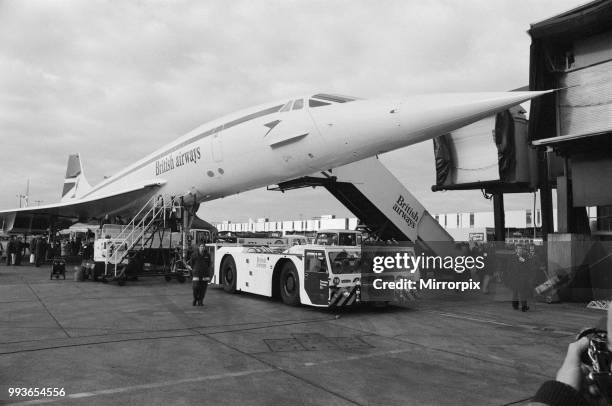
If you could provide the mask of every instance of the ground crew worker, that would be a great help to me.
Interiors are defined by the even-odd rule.
[[[211,260],[209,253],[205,249],[203,242],[193,254],[189,262],[192,268],[191,272],[192,276],[193,299],[192,306],[203,306],[203,300],[206,293],[207,287],[212,275],[210,270]]]
[[[36,247],[38,242],[40,238],[39,237],[35,237],[31,240],[30,245],[30,263],[34,264],[36,261]]]
[[[50,244],[47,249],[48,253],[47,257],[51,259],[52,259],[56,256],[57,250],[57,241],[51,240]]]
[[[25,250],[25,245],[23,241],[21,236],[19,236],[15,244],[15,265],[21,265],[22,258],[24,254]]]
[[[35,254],[35,267],[39,267],[44,260],[47,246],[47,243],[44,237],[41,237],[37,242],[35,249],[36,249]]]
[[[14,258],[13,258],[15,250],[15,243],[14,236],[11,236],[8,242],[7,241],[6,252],[6,256],[7,254],[6,261],[6,265],[9,266],[14,263]]]
[[[93,242],[91,242],[88,238],[87,240],[83,242],[82,252],[82,256],[84,260],[94,259],[93,258]]]
[[[526,312],[529,308],[527,301],[530,295],[530,287],[531,265],[525,248],[521,245],[516,245],[516,256],[510,260],[510,273],[512,293],[512,306],[515,310],[519,310],[519,300],[520,298],[521,311]]]

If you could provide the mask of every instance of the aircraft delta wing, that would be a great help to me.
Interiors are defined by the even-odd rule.
[[[102,218],[107,214],[123,213],[133,207],[135,201],[147,202],[166,181],[156,181],[140,185],[136,185],[130,189],[99,197],[78,199],[58,203],[0,211],[0,228],[8,231],[41,232],[48,229],[51,218],[56,223],[68,226],[76,222]]]

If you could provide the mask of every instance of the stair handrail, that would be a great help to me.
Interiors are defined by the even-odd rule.
[[[110,262],[113,263],[115,270],[115,277],[117,272],[117,267],[123,260],[127,254],[141,239],[154,221],[156,221],[160,213],[165,213],[165,200],[163,196],[157,195],[148,200],[145,204],[133,218],[113,240],[112,245],[113,248],[117,247],[107,259],[106,263]],[[151,203],[151,207],[143,215],[143,212]],[[161,209],[156,212],[158,208],[159,202],[161,200]],[[126,235],[122,235],[127,231],[129,231]],[[124,249],[121,248],[125,245]]]
[[[112,250],[111,254],[106,256],[105,261],[105,270],[110,262],[114,265],[114,272],[116,278],[118,267],[123,261],[129,252],[144,236],[153,223],[163,214],[164,226],[165,228],[165,216],[168,209],[172,210],[175,206],[175,203],[179,202],[178,207],[181,207],[181,198],[185,196],[173,196],[155,195],[150,198],[137,213],[128,224],[123,227],[121,231],[116,237],[112,238],[110,246]],[[168,199],[168,205],[165,204]]]
[[[144,218],[151,210],[149,209],[147,213],[143,217],[142,214],[144,211],[150,204],[154,207],[156,203],[156,201],[159,197],[159,194],[151,197],[133,217],[131,221],[127,224],[123,226],[120,232],[114,239],[124,239],[123,235],[126,231],[135,229],[136,224],[136,220]]]

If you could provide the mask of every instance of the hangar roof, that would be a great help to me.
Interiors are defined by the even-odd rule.
[[[591,35],[604,30],[612,25],[612,0],[596,0],[575,8],[563,13],[533,24],[528,32],[533,39],[549,37],[553,37],[574,36],[578,34],[585,35]]]
[[[565,73],[563,63],[569,61],[568,56],[573,59],[574,55],[572,51],[577,42],[606,33],[612,32],[612,0],[596,0],[533,24],[528,32],[532,39],[530,54],[530,75],[529,86],[530,90],[558,89],[562,87],[560,83],[560,77]],[[552,142],[553,138],[558,136],[557,93],[543,96],[533,101],[530,108],[529,135],[530,140],[546,139],[548,141],[537,144],[541,146],[561,146],[561,142]],[[563,140],[563,145],[591,142],[587,137],[573,137],[573,136]]]

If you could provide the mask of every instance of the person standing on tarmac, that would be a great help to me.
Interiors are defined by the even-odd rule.
[[[35,264],[36,260],[36,247],[40,238],[41,237],[35,237],[31,240],[29,250],[30,248],[30,263]]]
[[[191,272],[192,276],[193,299],[192,306],[203,306],[203,300],[206,293],[207,287],[211,277],[210,264],[211,266],[211,259],[209,253],[206,251],[204,243],[200,243],[197,250],[193,253],[189,262],[192,268]]]
[[[47,243],[44,237],[44,236],[38,239],[35,249],[35,266],[38,267],[44,262],[47,245]]]
[[[528,296],[530,295],[530,286],[531,266],[532,264],[523,245],[517,245],[515,249],[516,256],[509,261],[512,293],[512,306],[515,310],[519,310],[519,300],[520,298],[521,311],[525,312],[529,310],[529,307],[527,303]]]
[[[15,253],[15,243],[14,236],[11,236],[8,242],[7,241],[6,252],[6,265],[9,266],[14,263],[14,261],[13,257]]]
[[[14,265],[21,265],[21,261],[25,248],[24,242],[23,244],[21,237],[18,237],[17,241],[15,243],[15,258]]]

